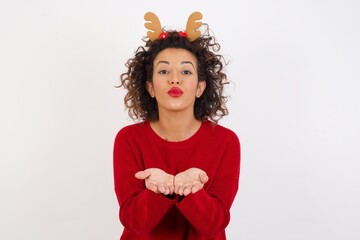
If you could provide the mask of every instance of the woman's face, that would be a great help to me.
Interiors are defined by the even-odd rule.
[[[185,49],[167,48],[158,53],[153,63],[153,78],[151,83],[147,81],[147,87],[149,94],[157,100],[159,112],[164,111],[176,112],[183,111],[193,114],[194,103],[196,98],[201,96],[206,86],[206,81],[199,81],[197,67],[197,59],[192,53]]]

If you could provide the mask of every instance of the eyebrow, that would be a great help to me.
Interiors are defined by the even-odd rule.
[[[194,69],[195,67],[191,61],[184,61],[180,63],[183,64],[191,64],[193,67]]]
[[[194,67],[192,68],[195,68],[194,64],[190,61],[182,61],[181,64],[190,64]],[[159,61],[156,66],[160,64],[160,63],[169,64],[167,65],[171,64],[167,61]]]

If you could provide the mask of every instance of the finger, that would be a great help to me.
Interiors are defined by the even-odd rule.
[[[175,188],[171,187],[169,189],[169,195],[175,194],[174,193],[174,189]]]
[[[173,183],[168,183],[167,186],[169,190],[169,194],[173,194],[174,192],[174,187]]]
[[[203,185],[201,184],[196,184],[192,187],[191,192],[193,194],[194,194],[200,190],[202,189]]]
[[[184,193],[185,186],[183,185],[182,184],[179,188],[178,193],[181,197]]]
[[[159,184],[158,187],[158,191],[163,194],[165,194],[166,190],[165,186],[163,184]]]
[[[151,174],[150,171],[144,170],[145,171],[140,171],[136,173],[135,172],[135,177],[138,179],[144,179],[148,178]]]
[[[174,187],[174,190],[175,194],[179,194],[179,190],[181,186],[181,183],[176,183]]]
[[[165,186],[164,185],[165,190],[163,194],[165,195],[169,195],[170,192],[169,187]]]
[[[148,184],[146,185],[147,189],[148,189],[154,192],[155,193],[159,193],[157,186],[153,184]]]
[[[192,186],[186,186],[188,187],[184,188],[183,195],[185,196],[189,195],[192,191]]]
[[[203,183],[203,184],[207,182],[209,180],[208,176],[204,173],[203,173],[199,175],[201,183]]]
[[[173,185],[169,187],[169,191],[170,189],[169,194],[174,194],[175,190]]]

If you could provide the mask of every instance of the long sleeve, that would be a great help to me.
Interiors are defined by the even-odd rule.
[[[207,188],[205,183],[204,188],[195,194],[191,194],[183,198],[181,202],[175,203],[180,211],[199,232],[208,237],[212,238],[224,231],[230,220],[230,209],[238,189],[240,168],[240,143],[236,135],[230,135],[232,136],[227,145],[223,151],[222,158],[214,176],[214,178],[209,187]]]
[[[120,219],[124,227],[133,232],[140,234],[148,232],[156,226],[174,203],[174,201],[160,194],[157,194],[145,188],[144,180],[139,180],[134,177],[134,174],[139,171],[144,169],[140,159],[141,157],[133,149],[129,139],[126,138],[121,130],[116,137],[114,145],[114,163],[114,179],[116,196],[117,196],[120,207]]]
[[[115,139],[114,148],[114,175],[115,191],[120,207],[119,217],[124,229],[121,238],[123,240],[139,239],[160,240],[181,240],[185,239],[192,240],[226,240],[225,229],[230,219],[230,209],[238,189],[240,169],[240,143],[235,133],[230,130],[209,121],[204,121],[199,129],[191,138],[178,142],[167,141],[158,136],[151,128],[149,122],[144,122],[131,125],[120,130]],[[170,174],[175,175],[192,167],[199,168],[205,171],[209,177],[209,181],[205,184],[203,189],[194,194],[185,197],[175,196],[167,197],[161,194],[157,194],[145,188],[145,181],[134,178],[135,173],[150,168],[158,168]]]

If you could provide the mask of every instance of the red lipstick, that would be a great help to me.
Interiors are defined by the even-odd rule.
[[[172,97],[179,97],[183,95],[183,92],[180,88],[176,87],[172,87],[167,93]]]

